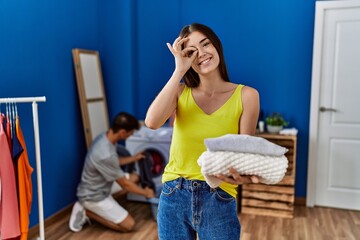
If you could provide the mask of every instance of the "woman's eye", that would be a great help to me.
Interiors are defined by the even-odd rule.
[[[203,46],[205,47],[211,44],[209,43],[211,42],[205,42]]]

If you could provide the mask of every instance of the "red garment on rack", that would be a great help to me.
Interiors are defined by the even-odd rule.
[[[23,149],[23,151],[19,157],[17,165],[18,169],[18,189],[19,193],[20,213],[20,220],[21,240],[27,240],[29,228],[29,215],[31,210],[32,198],[32,185],[31,176],[33,169],[29,163],[27,151],[25,142],[21,128],[19,119],[17,116],[16,121],[16,135]]]
[[[3,122],[4,117],[3,114],[0,118],[1,119],[0,130],[0,174],[2,186],[2,197],[0,207],[0,217],[1,235],[2,239],[5,239],[17,237],[20,235],[20,230],[18,200],[17,196],[15,176],[13,163],[6,135],[4,131]]]

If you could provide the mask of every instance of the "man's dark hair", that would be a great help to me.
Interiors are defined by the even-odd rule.
[[[113,131],[113,132],[117,133],[119,130],[123,129],[127,131],[138,130],[140,127],[139,121],[132,115],[128,113],[124,112],[121,112],[117,114],[113,120],[111,128]]]
[[[221,77],[227,82],[230,82],[226,66],[225,61],[222,45],[220,40],[213,30],[210,28],[204,25],[197,23],[193,23],[191,24],[183,27],[181,31],[179,36],[183,38],[187,37],[190,33],[198,31],[205,35],[215,47],[219,55],[220,61],[219,65]],[[200,83],[199,75],[191,68],[185,73],[184,77],[184,81],[187,87],[197,87]]]

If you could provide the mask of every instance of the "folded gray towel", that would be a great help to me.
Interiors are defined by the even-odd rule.
[[[288,150],[285,148],[271,142],[263,138],[242,134],[228,134],[223,136],[215,138],[208,138],[204,140],[205,145],[209,151],[228,151],[246,153],[251,153],[264,155],[275,156],[281,156],[285,154]]]

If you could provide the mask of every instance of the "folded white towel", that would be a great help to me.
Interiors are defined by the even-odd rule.
[[[275,156],[281,156],[285,154],[288,150],[285,148],[275,144],[261,137],[257,137],[243,134],[228,134],[223,136],[215,138],[208,138],[204,140],[205,145],[209,151],[228,151],[246,153],[250,153],[266,155]]]
[[[221,184],[221,180],[213,176],[218,174],[229,175],[229,168],[232,167],[242,175],[254,175],[259,176],[260,183],[269,184],[275,184],[281,181],[285,175],[288,164],[288,159],[284,156],[274,156],[245,153],[240,153],[224,151],[206,151],[198,158],[198,163],[201,168],[201,171],[210,187],[215,188]]]
[[[286,129],[282,129],[279,133],[279,134],[284,135],[291,135],[296,136],[298,132],[299,131],[295,128],[284,128]]]

